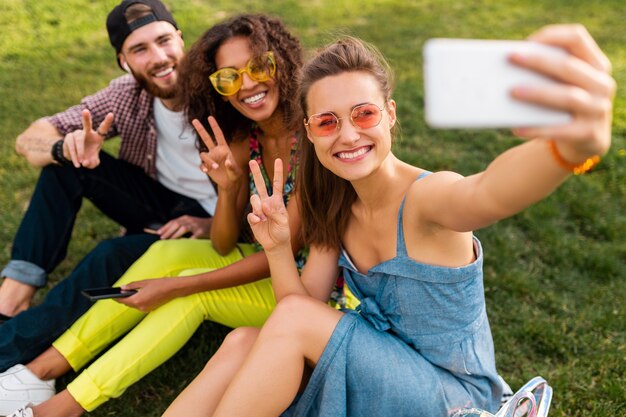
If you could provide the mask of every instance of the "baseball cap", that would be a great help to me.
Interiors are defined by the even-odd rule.
[[[150,23],[158,21],[164,21],[168,22],[178,29],[177,24],[172,15],[164,4],[158,0],[123,0],[120,4],[113,9],[108,15],[106,24],[110,42],[115,49],[116,53],[120,53],[125,39],[135,30]],[[130,6],[138,3],[143,4],[151,8],[152,12],[130,23],[127,22],[125,15],[126,9]]]

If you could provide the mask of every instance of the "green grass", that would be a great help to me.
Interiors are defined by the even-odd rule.
[[[490,320],[494,336],[499,370],[515,388],[539,373],[555,387],[552,416],[626,416],[626,282],[626,216],[626,93],[620,87],[615,102],[613,147],[595,172],[569,181],[551,197],[513,218],[478,232],[485,248],[485,284]],[[586,25],[612,61],[617,85],[626,85],[626,9],[621,1],[517,1],[385,0],[231,1],[169,0],[189,46],[210,25],[236,12],[260,11],[281,16],[309,49],[325,43],[339,34],[353,34],[375,43],[389,59],[397,72],[396,98],[403,133],[394,151],[405,160],[432,170],[451,169],[467,175],[483,168],[499,153],[517,142],[507,131],[435,131],[424,126],[421,47],[426,39],[433,36],[520,39],[546,23],[580,22]],[[0,92],[0,182],[4,194],[0,202],[0,265],[9,260],[11,243],[30,196],[38,173],[13,151],[15,137],[34,119],[63,109],[107,84],[111,78],[121,74],[103,28],[107,12],[118,0],[95,1],[91,0],[2,0],[0,8]],[[96,416],[157,416],[199,371],[228,330],[207,322],[178,355],[117,398],[90,414]],[[86,202],[77,223],[68,256],[51,278],[49,288],[64,276],[100,240],[118,234],[119,228]],[[59,381],[59,388],[72,379],[71,374]],[[106,147],[115,150],[115,140]],[[38,300],[46,293],[40,290]]]

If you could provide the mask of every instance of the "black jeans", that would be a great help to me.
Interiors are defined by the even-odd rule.
[[[51,165],[43,168],[29,206],[15,237],[11,260],[33,265],[44,271],[42,286],[47,276],[65,257],[77,213],[81,206],[83,197],[90,199],[103,213],[127,229],[127,235],[102,242],[84,258],[68,277],[58,283],[47,295],[41,304],[25,311],[0,326],[0,372],[17,363],[27,363],[44,350],[81,315],[92,305],[80,292],[84,288],[108,286],[117,280],[134,261],[140,257],[157,238],[142,232],[143,228],[152,223],[163,223],[185,214],[201,217],[210,216],[196,200],[171,191],[146,175],[142,169],[101,152],[101,164],[93,170],[68,166]],[[6,267],[2,274],[23,281],[7,272],[11,267]]]

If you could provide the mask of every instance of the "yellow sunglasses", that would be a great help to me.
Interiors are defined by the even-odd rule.
[[[269,51],[264,53],[259,57],[253,58],[249,60],[245,67],[238,70],[234,68],[223,68],[218,70],[209,76],[209,78],[216,91],[221,95],[228,96],[235,94],[241,89],[243,81],[243,72],[247,73],[251,79],[257,82],[264,82],[269,80],[275,75],[276,69],[276,64],[273,52]]]

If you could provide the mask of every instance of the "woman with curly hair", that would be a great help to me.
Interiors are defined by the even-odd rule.
[[[115,284],[137,292],[128,298],[99,301],[43,353],[27,365],[37,379],[49,380],[85,366],[111,344],[126,334],[88,367],[62,391],[47,401],[22,410],[38,415],[76,416],[95,409],[109,399],[120,396],[129,386],[166,361],[185,344],[205,319],[231,327],[262,325],[275,306],[267,259],[260,245],[253,243],[238,243],[249,195],[257,192],[249,173],[248,160],[255,159],[264,170],[265,187],[286,189],[284,202],[290,214],[293,248],[296,258],[303,265],[302,243],[297,202],[292,196],[296,165],[296,117],[290,113],[297,86],[291,80],[303,63],[300,43],[279,20],[263,15],[240,15],[211,28],[193,45],[181,64],[182,109],[199,134],[203,171],[209,175],[218,188],[218,200],[211,231],[211,240],[187,239],[162,240],[154,244]],[[274,177],[275,158],[282,160],[288,171],[283,184],[273,184],[267,179]]]

